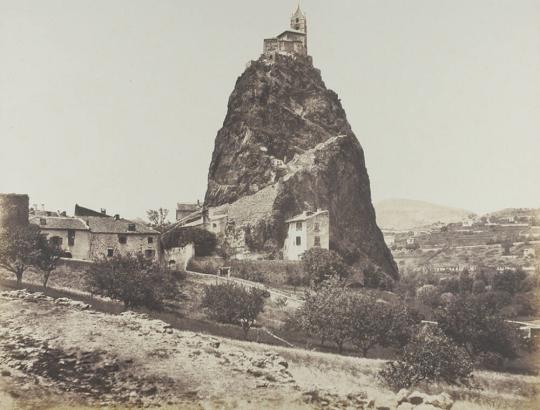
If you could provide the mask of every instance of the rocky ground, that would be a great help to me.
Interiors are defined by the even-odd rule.
[[[447,394],[427,395],[417,392],[400,392],[396,395],[375,384],[374,375],[382,361],[353,358],[232,340],[173,329],[170,325],[142,314],[130,312],[114,315],[94,311],[86,304],[65,298],[53,299],[42,294],[21,290],[0,292],[0,405],[2,409],[31,409],[87,407],[117,408],[146,407],[191,408],[258,408],[413,409],[449,409],[454,402]],[[454,408],[467,408],[457,402]]]

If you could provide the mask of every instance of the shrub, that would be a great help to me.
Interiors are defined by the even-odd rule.
[[[414,386],[422,382],[439,382],[443,381],[450,384],[463,384],[468,385],[473,369],[473,363],[465,351],[454,343],[438,329],[424,326],[411,340],[404,349],[397,361],[387,363],[385,367],[379,372],[379,377],[390,387],[397,390]]]
[[[305,273],[314,284],[318,284],[327,279],[335,277],[342,279],[350,275],[350,271],[349,268],[341,257],[336,252],[326,249],[315,247],[305,252],[302,257],[302,260]]]
[[[217,243],[217,236],[212,232],[196,227],[176,227],[164,233],[161,238],[161,242],[163,249],[168,249],[176,247],[183,247],[190,243],[194,243],[195,253],[198,256],[209,256],[215,251]]]
[[[394,286],[394,281],[385,273],[378,267],[372,266],[374,265],[370,265],[364,269],[364,286],[368,288],[385,290],[392,291]]]
[[[250,329],[256,320],[258,315],[263,311],[265,303],[265,298],[269,296],[266,291],[258,289],[253,287],[248,290],[244,287],[233,282],[229,282],[220,284],[207,286],[204,289],[204,293],[201,304],[210,319],[223,323],[235,324],[241,326],[244,332],[246,339]]]
[[[175,300],[179,294],[178,287],[178,278],[170,271],[162,269],[152,261],[147,259],[141,254],[133,256],[117,256],[95,262],[89,269],[86,275],[87,287],[91,293],[120,300],[124,303],[125,309],[140,307],[145,307],[155,310],[161,310],[165,300]]]
[[[440,296],[439,291],[436,286],[432,285],[424,285],[416,290],[416,298],[422,303],[428,306],[434,307],[438,305],[440,300]]]
[[[223,266],[223,260],[219,258],[208,257],[198,258],[197,257],[190,259],[187,266],[187,270],[193,271],[195,272],[208,274],[213,275],[217,275],[219,268]]]

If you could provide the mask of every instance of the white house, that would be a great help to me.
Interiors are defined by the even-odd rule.
[[[328,210],[318,210],[315,212],[306,211],[290,219],[286,220],[287,226],[287,237],[285,240],[283,251],[283,258],[286,260],[300,260],[303,253],[308,250],[314,247],[329,249],[329,214]]]

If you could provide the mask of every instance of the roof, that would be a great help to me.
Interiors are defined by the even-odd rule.
[[[300,17],[298,18],[302,17],[305,18],[305,16],[303,12],[301,11],[299,3],[298,6],[292,17],[294,18],[296,17]]]
[[[109,215],[106,215],[106,213],[93,210],[89,208],[83,207],[77,204],[75,206],[75,216],[96,216],[105,217],[105,216],[109,217]]]
[[[304,221],[306,220],[322,214],[328,214],[328,210],[318,210],[318,211],[310,213],[311,212],[305,211],[301,214],[295,216],[285,221],[287,223]]]
[[[307,36],[305,35],[307,34],[302,31],[291,29],[287,29],[277,36],[277,38],[279,38],[283,36],[284,34],[288,33],[299,34],[297,35]]]
[[[159,232],[148,227],[143,224],[120,218],[118,219],[112,217],[102,216],[86,216],[83,218],[89,227],[91,232],[96,233],[106,233],[129,234],[159,234]],[[128,230],[130,224],[135,224],[135,231]]]
[[[74,217],[43,216],[32,216],[29,220],[29,222],[38,225],[41,229],[62,230],[89,230],[89,228],[85,222],[82,219]],[[47,224],[41,224],[41,220],[45,220]]]
[[[177,203],[177,210],[184,211],[195,211],[201,208],[201,205],[197,203]]]

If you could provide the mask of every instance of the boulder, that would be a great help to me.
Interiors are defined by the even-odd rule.
[[[412,392],[414,393],[409,394],[408,398],[407,396],[407,401],[415,405],[419,405],[423,403],[424,403],[425,398],[429,395],[416,391]]]
[[[453,401],[448,393],[443,392],[442,394],[436,395],[427,396],[424,400],[425,404],[434,406],[441,409],[448,410],[452,407],[454,402]]]

